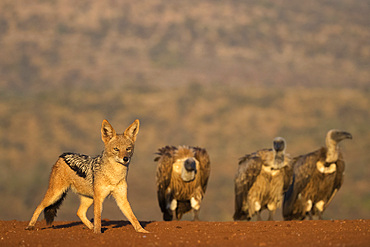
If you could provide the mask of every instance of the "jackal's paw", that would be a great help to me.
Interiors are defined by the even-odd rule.
[[[151,233],[143,228],[139,228],[141,229],[136,229],[136,232],[143,233]]]
[[[88,229],[93,230],[94,228],[93,224],[89,223],[91,224],[85,224],[83,227],[83,229]]]
[[[35,226],[30,226],[30,225],[26,227],[25,230],[35,230]]]
[[[94,227],[94,233],[99,234],[101,233],[101,228],[99,227]]]

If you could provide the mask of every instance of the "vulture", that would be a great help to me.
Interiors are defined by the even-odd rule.
[[[342,153],[339,148],[338,143],[345,139],[352,139],[352,135],[348,132],[333,129],[329,131],[326,136],[326,146],[310,153],[293,158],[293,180],[284,197],[283,208],[283,216],[285,220],[303,220],[308,216],[310,220],[315,216],[321,219],[324,211],[328,206],[338,190],[339,190],[343,182],[343,177],[345,166]]]
[[[210,161],[209,156],[206,150],[200,147],[182,146],[177,147],[173,146],[166,146],[159,149],[157,153],[158,156],[153,160],[158,162],[156,174],[157,197],[161,211],[163,214],[163,220],[170,221],[173,219],[180,220],[184,214],[192,210],[193,210],[193,220],[199,220],[199,215],[200,206],[206,190],[210,172]]]
[[[286,145],[284,138],[280,137],[276,137],[273,141],[273,149],[263,149],[246,155],[240,159],[238,169],[235,178],[235,212],[233,218],[235,220],[249,220],[257,213],[257,220],[261,220],[261,211],[266,208],[269,212],[268,220],[272,220],[276,209],[280,207],[283,199],[283,193],[290,185],[292,178],[292,171],[291,160],[288,154],[285,153]]]

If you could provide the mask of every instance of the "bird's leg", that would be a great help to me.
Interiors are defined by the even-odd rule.
[[[176,212],[177,204],[177,200],[173,199],[172,200],[170,204],[170,209],[172,213],[172,219],[178,220]]]
[[[258,221],[262,221],[261,214],[261,204],[257,201],[255,201],[254,204],[254,209],[257,214],[257,219]],[[252,215],[251,213],[250,215]]]
[[[322,216],[324,209],[325,202],[322,200],[320,201],[315,204],[315,208],[319,219],[321,220],[323,219]]]
[[[322,218],[323,212],[322,211],[318,211],[318,218],[319,220],[323,220],[323,216]]]
[[[270,211],[269,209],[269,214],[268,221],[273,221],[273,218],[275,211]]]
[[[173,219],[177,221],[178,220],[176,212],[176,210],[172,210],[172,219]]]
[[[267,206],[267,208],[269,212],[268,222],[269,221],[273,221],[273,217],[275,213],[276,209],[276,204],[274,203],[269,203]]]
[[[258,211],[257,214],[257,221],[262,221],[261,215],[261,211]]]
[[[190,201],[194,216],[193,221],[199,221],[199,216],[198,216],[200,208],[200,201],[202,200],[196,197],[192,197]]]
[[[312,212],[310,211],[307,213],[309,220],[313,220]]]
[[[194,216],[193,221],[199,221],[199,210],[193,209],[193,214]]]

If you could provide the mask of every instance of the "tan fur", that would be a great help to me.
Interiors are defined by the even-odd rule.
[[[52,169],[49,181],[49,187],[42,201],[36,209],[26,229],[32,230],[41,212],[54,204],[63,197],[69,188],[80,196],[80,206],[77,212],[78,216],[85,225],[90,229],[94,229],[94,233],[101,233],[101,215],[103,202],[108,195],[112,195],[123,213],[131,223],[137,232],[147,233],[147,231],[143,229],[133,212],[127,198],[127,179],[128,167],[134,150],[134,146],[139,128],[139,120],[135,120],[125,131],[123,134],[117,134],[107,120],[103,120],[101,130],[102,139],[105,145],[104,151],[101,156],[97,156],[97,162],[90,166],[83,164],[84,168],[92,168],[85,178],[77,174],[62,156],[58,159]],[[86,218],[86,212],[94,202],[94,225]],[[77,156],[78,154],[71,154]]]

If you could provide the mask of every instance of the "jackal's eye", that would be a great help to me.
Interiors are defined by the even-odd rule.
[[[115,146],[114,151],[119,152],[120,150],[116,147]]]
[[[131,152],[133,150],[131,149],[133,148],[130,147],[126,148],[127,153],[128,152]]]

